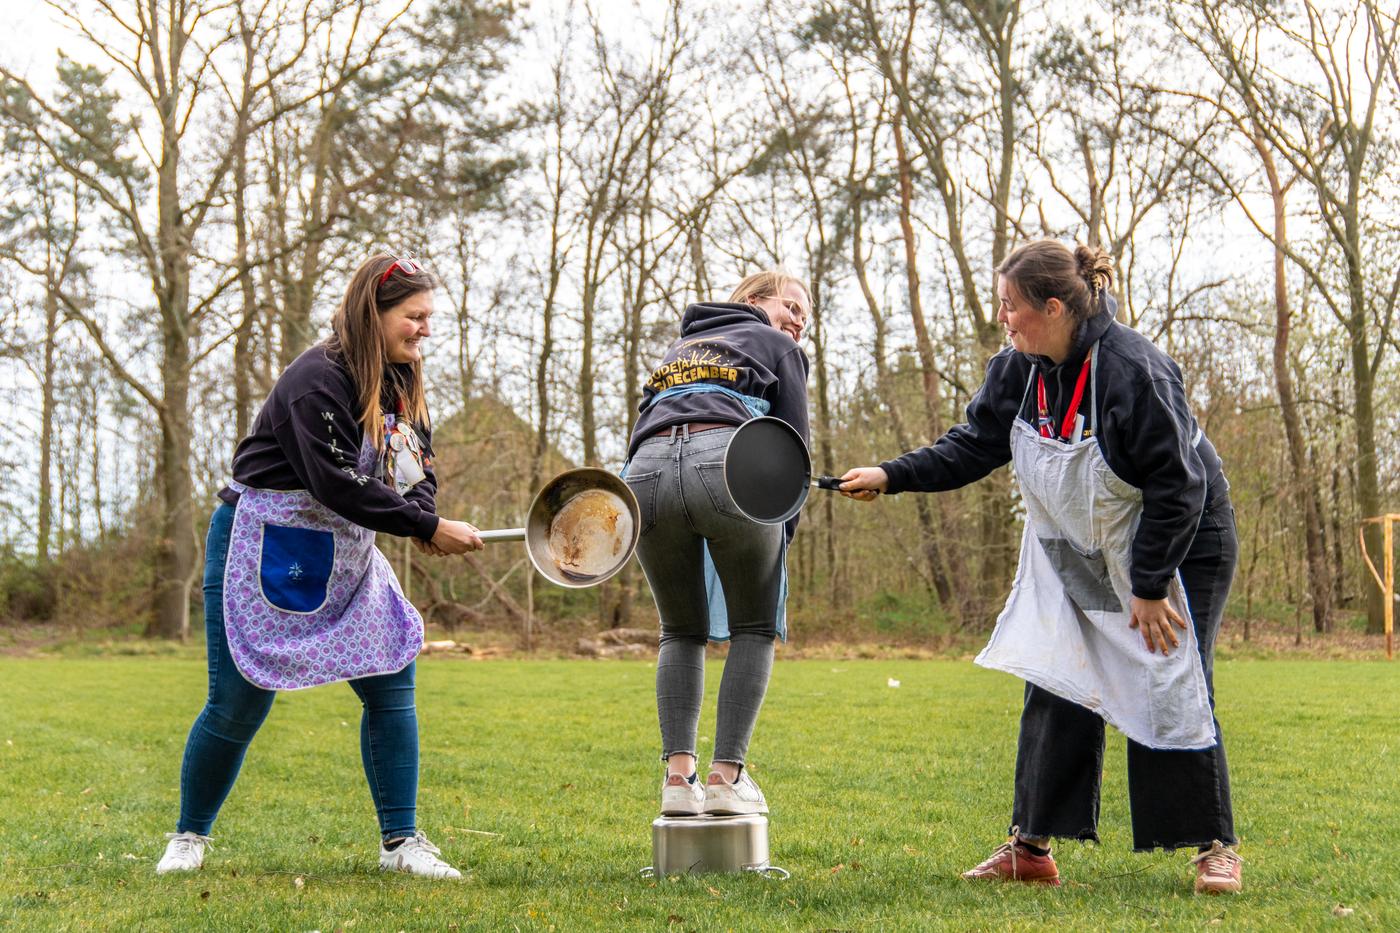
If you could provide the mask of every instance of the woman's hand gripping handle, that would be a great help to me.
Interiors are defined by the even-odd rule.
[[[466,522],[444,519],[440,519],[433,539],[429,542],[415,541],[420,551],[435,556],[455,555],[480,550],[485,546],[478,536],[478,528]]]
[[[888,486],[888,475],[881,467],[861,467],[852,469],[842,475],[840,489],[842,495],[860,501],[872,501],[881,493],[886,491]]]

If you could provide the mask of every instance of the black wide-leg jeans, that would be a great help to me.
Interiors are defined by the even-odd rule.
[[[1025,838],[1057,837],[1096,841],[1105,735],[1104,721],[1095,713],[1027,683],[1018,743],[1012,823]],[[1134,845],[1136,851],[1208,845],[1215,839],[1228,845],[1236,843],[1225,749],[1218,720],[1214,721],[1216,745],[1200,751],[1156,750],[1127,741],[1127,773]],[[1195,538],[1180,569],[1213,711],[1213,650],[1239,554],[1233,507],[1223,493],[1205,508]]]

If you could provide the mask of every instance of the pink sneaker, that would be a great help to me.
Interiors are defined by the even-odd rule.
[[[1242,858],[1231,848],[1216,840],[1209,849],[1196,855],[1190,861],[1197,866],[1197,874],[1194,889],[1197,894],[1236,894],[1241,892]]]
[[[1037,855],[1026,849],[1013,828],[1013,835],[986,859],[975,867],[961,874],[962,878],[970,880],[999,880],[1046,884],[1053,886],[1061,885],[1057,868],[1051,854]]]

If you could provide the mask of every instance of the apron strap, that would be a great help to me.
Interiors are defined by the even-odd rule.
[[[1094,420],[1093,430],[1097,432],[1098,428],[1097,421],[1097,375],[1098,371],[1097,358],[1097,353],[1099,346],[1099,341],[1095,341],[1090,350],[1090,356],[1092,363],[1090,377],[1090,415]]]
[[[1037,408],[1035,425],[1039,434],[1047,438],[1056,438],[1072,443],[1084,437],[1082,426],[1088,419],[1079,414],[1084,394],[1086,380],[1089,384],[1090,417],[1097,413],[1097,368],[1095,364],[1099,342],[1095,341],[1091,346],[1079,373],[1074,390],[1062,424],[1058,433],[1054,428],[1054,420],[1049,413],[1045,395],[1043,377],[1038,363],[1034,364],[1023,393],[1017,415],[1023,411],[1032,385],[1037,388]]]
[[[1036,380],[1039,370],[1038,364],[1033,361],[1032,366],[1017,412],[1018,417],[1024,412],[1027,399],[1028,398],[1032,387],[1036,384]]]
[[[764,399],[744,394],[730,388],[709,383],[694,383],[686,385],[673,387],[662,391],[653,396],[640,409],[644,412],[664,398],[703,393],[718,393],[726,395],[740,401],[750,413],[751,418],[765,416],[771,408],[771,403]]]

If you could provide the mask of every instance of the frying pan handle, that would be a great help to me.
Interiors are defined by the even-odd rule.
[[[842,483],[842,479],[838,477],[827,475],[819,476],[815,481],[815,485],[819,488],[826,490],[839,491]]]
[[[500,541],[523,541],[526,537],[526,528],[512,528],[508,529],[486,530],[478,531],[477,535],[483,542]]]

